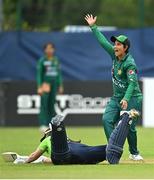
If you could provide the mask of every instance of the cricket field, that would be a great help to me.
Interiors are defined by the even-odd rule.
[[[128,159],[129,154],[128,149],[128,145],[126,141],[124,151],[121,161],[119,165],[110,165],[109,166],[107,162],[103,162],[97,165],[64,165],[56,166],[48,164],[21,164],[15,165],[12,163],[5,163],[0,155],[0,178],[7,179],[15,178],[26,179],[24,178],[46,179],[44,178],[53,179],[59,178],[66,179],[88,179],[94,179],[98,178],[103,179],[140,179],[154,179],[154,128],[144,128],[138,127],[138,144],[141,155],[144,157],[144,162],[133,162]],[[0,127],[0,153],[8,151],[13,151],[19,154],[23,155],[27,155],[36,149],[39,143],[39,139],[42,137],[37,127],[31,128],[4,128]],[[67,130],[69,137],[76,140],[81,139],[83,143],[91,145],[95,145],[106,144],[106,139],[102,127],[68,127]]]

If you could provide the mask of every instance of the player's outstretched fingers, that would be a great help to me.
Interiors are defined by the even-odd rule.
[[[88,14],[85,16],[85,20],[88,20],[89,19],[89,15]]]

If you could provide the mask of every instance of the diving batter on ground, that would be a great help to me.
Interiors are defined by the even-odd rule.
[[[46,152],[52,157],[50,158],[44,158],[45,162],[52,163],[55,165],[72,164],[96,164],[105,160],[106,160],[111,164],[118,164],[123,152],[123,148],[126,138],[127,137],[130,125],[133,121],[133,118],[138,116],[139,114],[136,110],[132,110],[130,111],[124,112],[120,117],[119,122],[115,129],[113,131],[109,139],[108,145],[92,146],[91,146],[77,142],[74,142],[67,139],[66,129],[65,128],[63,120],[64,120],[64,117],[60,115],[55,116],[57,117],[52,118],[51,123],[52,129],[53,130],[49,131],[49,136],[42,140],[42,141],[38,147],[35,152],[32,153],[26,161],[25,163],[30,163],[34,161],[40,157],[44,152]],[[15,162],[21,162],[19,158],[19,160]]]
[[[141,112],[142,106],[142,95],[141,91],[139,87],[137,76],[137,67],[133,58],[129,52],[130,44],[128,37],[124,35],[114,36],[111,37],[111,41],[115,44],[113,46],[106,38],[98,29],[96,24],[97,17],[92,17],[94,16],[89,14],[85,16],[85,19],[89,25],[93,33],[101,45],[107,53],[111,56],[112,62],[112,75],[113,91],[113,95],[109,103],[106,108],[105,112],[103,116],[103,124],[105,132],[108,141],[115,125],[119,120],[121,110],[129,110],[133,108]],[[128,139],[129,148],[130,154],[129,158],[133,160],[143,160],[137,148],[137,137],[136,130],[135,125],[136,127],[136,121],[133,121],[133,122],[130,127],[127,139]]]
[[[45,131],[48,127],[48,125],[50,121],[55,115],[55,111],[54,106],[57,93],[62,94],[64,89],[63,90],[63,85],[61,71],[59,59],[54,55],[55,51],[55,47],[53,43],[49,42],[44,45],[44,56],[39,59],[37,67],[37,79],[38,93],[41,97],[41,105],[40,109],[39,118],[40,129],[41,131]]]

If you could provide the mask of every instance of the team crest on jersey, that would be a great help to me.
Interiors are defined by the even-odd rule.
[[[131,75],[136,73],[132,70],[129,70],[128,74]]]
[[[120,68],[118,71],[118,75],[121,75],[122,74],[122,70]]]

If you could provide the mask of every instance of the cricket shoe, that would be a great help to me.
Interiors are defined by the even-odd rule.
[[[51,124],[56,125],[54,126],[58,126],[62,123],[60,122],[63,122],[64,118],[65,117],[61,115],[57,115],[51,119]]]
[[[136,155],[130,154],[129,157],[130,160],[137,161],[143,161],[143,157],[139,154]]]

